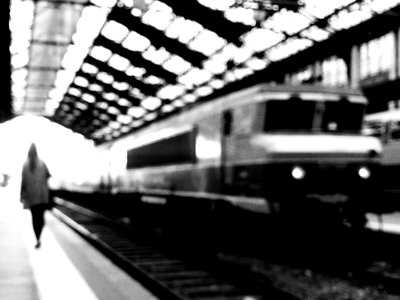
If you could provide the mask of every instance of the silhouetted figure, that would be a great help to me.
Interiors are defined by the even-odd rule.
[[[32,143],[29,149],[27,159],[23,166],[21,188],[21,201],[23,204],[24,209],[30,209],[32,216],[32,222],[34,231],[37,241],[35,248],[39,248],[41,244],[40,239],[43,228],[45,224],[45,220],[44,215],[49,203],[49,196],[48,179],[50,175],[49,171],[44,161],[39,158],[35,144]]]

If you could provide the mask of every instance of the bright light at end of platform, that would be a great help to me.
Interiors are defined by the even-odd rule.
[[[0,129],[0,138],[2,141],[2,146],[0,150],[0,172],[11,175],[10,181],[19,181],[21,173],[22,165],[26,159],[29,146],[33,141],[37,146],[39,155],[47,164],[52,175],[51,182],[59,184],[65,179],[72,180],[78,184],[84,182],[95,180],[99,172],[98,162],[99,156],[93,142],[92,142],[64,127],[41,117],[27,116],[22,116],[1,124]]]

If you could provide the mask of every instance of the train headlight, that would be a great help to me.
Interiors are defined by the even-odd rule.
[[[360,167],[358,171],[359,176],[363,179],[367,179],[370,178],[371,174],[371,173],[370,169],[364,166],[362,167]]]
[[[297,180],[301,180],[305,177],[305,173],[306,174],[304,169],[303,168],[299,166],[295,166],[295,168],[294,166],[291,173],[293,178]]]

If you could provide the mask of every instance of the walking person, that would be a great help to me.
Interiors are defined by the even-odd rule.
[[[50,173],[44,161],[39,158],[36,146],[33,142],[29,149],[27,159],[24,163],[22,171],[21,192],[21,200],[24,209],[30,209],[32,217],[32,223],[35,236],[37,241],[35,247],[35,248],[39,248],[41,245],[40,237],[45,224],[45,212],[48,207],[49,197],[48,178],[50,177]]]

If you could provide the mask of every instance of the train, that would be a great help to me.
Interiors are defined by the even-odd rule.
[[[381,209],[388,212],[400,210],[400,127],[400,108],[394,108],[389,110],[377,112],[366,115],[363,127],[363,132],[365,135],[372,136],[379,138],[382,142],[381,169],[382,190],[383,194],[381,198]]]
[[[114,194],[135,195],[141,202],[159,206],[188,207],[191,203],[197,207],[215,209],[226,206],[263,216],[298,216],[321,220],[331,220],[347,227],[363,227],[365,223],[365,212],[376,196],[379,184],[380,160],[382,145],[378,138],[366,135],[361,132],[368,100],[359,91],[343,87],[329,87],[310,85],[284,85],[261,83],[200,103],[145,126],[118,139],[99,145],[98,150],[108,154],[107,170],[93,190],[104,191]]]

